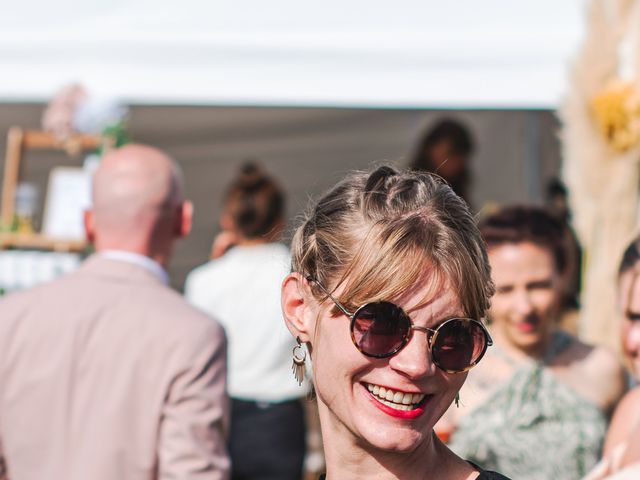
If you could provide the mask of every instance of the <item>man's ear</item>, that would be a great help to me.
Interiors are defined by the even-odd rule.
[[[94,215],[92,210],[89,209],[84,211],[83,216],[83,220],[85,233],[85,237],[88,243],[93,244],[95,240],[95,224]]]
[[[174,229],[175,236],[178,238],[183,238],[187,236],[190,232],[192,227],[193,216],[193,212],[194,208],[191,201],[186,200],[178,207],[179,211],[176,217]]]
[[[315,330],[315,310],[308,282],[301,274],[295,272],[288,275],[283,281],[281,293],[281,301],[283,313],[286,325],[293,337],[299,337],[301,342],[308,343],[312,341],[313,334]]]

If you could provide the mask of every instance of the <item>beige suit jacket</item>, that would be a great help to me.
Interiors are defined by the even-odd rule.
[[[0,301],[0,448],[11,480],[75,480],[226,479],[229,467],[224,438],[228,409],[226,394],[226,343],[223,330],[214,320],[188,305],[179,294],[164,285],[148,271],[134,264],[93,256],[76,272],[47,285],[9,295]]]

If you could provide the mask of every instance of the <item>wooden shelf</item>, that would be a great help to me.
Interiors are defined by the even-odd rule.
[[[95,150],[100,147],[102,140],[99,136],[85,135],[74,135],[65,140],[61,140],[47,132],[35,130],[24,130],[18,127],[11,127],[8,133],[2,190],[2,204],[0,210],[0,223],[6,227],[13,222],[15,210],[15,197],[17,185],[25,166],[23,155],[29,149],[63,151],[72,156],[88,150]],[[0,232],[0,250],[10,248],[48,250],[62,252],[84,252],[88,246],[86,241],[51,237],[40,233],[18,233]]]
[[[76,240],[56,238],[51,237],[37,233],[22,234],[18,233],[0,232],[0,249],[14,248],[33,249],[48,250],[62,252],[75,252],[79,253],[85,251],[87,247],[87,242],[83,240]]]
[[[65,150],[79,153],[82,151],[97,149],[101,143],[100,137],[92,135],[82,135],[80,134],[74,135],[64,140],[60,140],[53,135],[47,132],[34,130],[25,130],[21,132],[23,136],[22,140],[23,148],[32,149]]]

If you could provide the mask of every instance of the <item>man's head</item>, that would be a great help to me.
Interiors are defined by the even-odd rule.
[[[145,145],[131,144],[106,153],[93,179],[92,207],[85,215],[85,227],[88,239],[93,242],[97,251],[111,249],[124,250],[149,256],[162,264],[166,264],[175,239],[187,235],[190,231],[192,215],[191,203],[183,201],[181,174],[176,164],[160,150]]]

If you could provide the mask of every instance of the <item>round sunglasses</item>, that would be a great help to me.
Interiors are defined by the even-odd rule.
[[[411,319],[402,308],[392,302],[384,301],[368,303],[358,308],[355,312],[351,313],[342,305],[317,281],[308,276],[307,280],[314,283],[331,299],[341,312],[351,319],[350,329],[352,342],[360,352],[367,356],[375,358],[388,358],[396,354],[408,344],[414,330],[426,332],[433,363],[440,369],[448,373],[461,373],[469,370],[480,361],[493,341],[485,326],[478,320],[467,318],[449,318],[434,329],[414,325]]]

